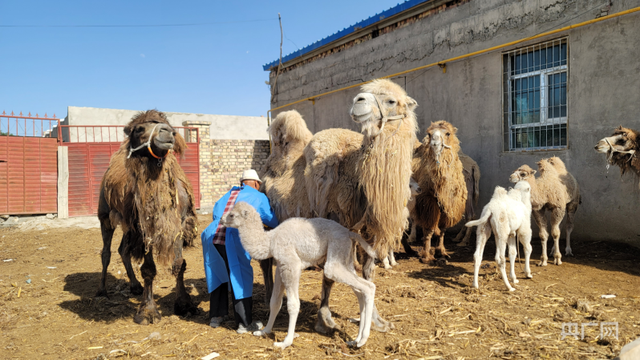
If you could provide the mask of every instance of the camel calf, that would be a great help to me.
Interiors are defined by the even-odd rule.
[[[515,291],[508,281],[505,269],[505,253],[507,242],[509,246],[510,275],[513,282],[518,284],[515,273],[514,262],[517,250],[515,238],[516,234],[519,242],[523,244],[525,256],[525,273],[528,278],[532,277],[529,265],[529,260],[532,250],[531,243],[531,187],[527,181],[518,181],[514,188],[508,191],[497,185],[490,201],[483,209],[480,219],[466,223],[466,227],[478,226],[476,232],[476,251],[474,255],[474,275],[473,286],[478,289],[478,274],[483,255],[484,247],[491,234],[492,229],[496,240],[496,251],[495,260],[500,269],[505,284],[510,291]]]
[[[274,286],[270,303],[270,317],[264,330],[253,332],[257,337],[271,332],[277,315],[281,308],[285,287],[287,291],[289,319],[288,332],[283,342],[277,342],[273,345],[284,349],[292,344],[300,303],[298,291],[301,271],[307,267],[324,263],[324,277],[336,281],[346,284],[354,290],[360,304],[361,318],[358,336],[350,345],[363,346],[368,339],[373,315],[375,287],[374,283],[361,278],[356,275],[353,259],[353,250],[352,241],[358,242],[371,258],[375,258],[376,254],[372,247],[359,235],[331,220],[319,218],[310,219],[298,218],[290,218],[271,231],[265,233],[258,213],[251,205],[239,201],[234,207],[222,220],[226,226],[238,229],[242,245],[254,259],[261,260],[273,257],[277,264]]]

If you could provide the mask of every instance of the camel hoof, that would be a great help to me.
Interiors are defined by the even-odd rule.
[[[538,263],[537,266],[547,266],[547,261],[542,261]]]
[[[511,292],[514,292],[516,289],[512,287],[513,288],[509,288],[510,293]]]
[[[195,315],[199,314],[199,309],[192,302],[190,298],[186,299],[188,300],[183,300],[177,299],[174,305],[174,313],[179,316],[185,316],[183,317]]]
[[[284,349],[290,345],[292,344],[287,344],[284,342],[274,342],[274,346],[279,348]]]
[[[512,279],[512,282],[515,284],[519,283],[519,280],[515,279]]]
[[[319,333],[327,335],[331,333],[335,330],[339,330],[339,326],[333,321],[329,308],[321,308],[318,312],[318,317],[315,326],[315,331]]]
[[[557,265],[561,265],[562,263],[561,259],[558,258],[554,260],[554,264]]]
[[[136,295],[137,296],[142,295],[143,291],[143,288],[141,284],[139,283],[135,284],[131,284],[130,287],[130,291],[132,295]]]
[[[526,277],[530,279],[533,278],[532,274],[530,273],[525,275],[527,276]]]
[[[431,264],[435,259],[432,257],[420,257],[419,260],[421,263],[426,264]]]
[[[95,297],[104,297],[108,299],[109,298],[106,289],[102,290],[98,290],[95,295]]]
[[[464,241],[459,243],[456,245],[459,247],[464,247],[469,246],[469,242],[468,241]]]
[[[139,310],[134,316],[134,322],[141,325],[147,325],[155,323],[159,323],[161,319],[160,313],[155,309],[144,308]]]
[[[565,256],[574,256],[572,252],[572,249],[566,249],[565,252]]]

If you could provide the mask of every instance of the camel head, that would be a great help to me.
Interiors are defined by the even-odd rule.
[[[151,156],[158,159],[166,157],[170,151],[174,150],[178,153],[182,153],[182,148],[186,146],[184,140],[169,123],[166,117],[163,113],[156,110],[150,110],[136,114],[123,130],[128,137],[130,151],[129,156]]]
[[[521,201],[525,204],[531,204],[531,185],[526,181],[518,181],[514,187],[515,190],[519,190],[521,194]]]
[[[362,92],[355,96],[350,113],[353,120],[362,125],[362,131],[366,136],[375,137],[381,133],[387,123],[393,124],[397,121],[402,121],[408,117],[415,123],[415,117],[414,110],[417,106],[417,102],[406,94],[403,88],[391,81],[386,79],[377,79],[361,86]]]
[[[430,126],[426,131],[426,135],[422,142],[428,146],[435,156],[437,160],[445,153],[453,153],[457,154],[460,148],[460,144],[456,135],[457,129],[450,123],[444,120],[441,120],[436,122],[432,122]]]
[[[517,183],[520,181],[525,180],[525,181],[530,178],[533,178],[535,174],[537,171],[525,164],[521,166],[515,171],[510,175],[509,179],[511,183]]]
[[[595,150],[600,153],[608,154],[607,160],[609,163],[621,165],[628,163],[635,155],[638,140],[640,140],[637,131],[619,126],[611,136],[601,139],[595,146]]]
[[[234,228],[239,228],[247,224],[261,224],[260,218],[256,211],[252,206],[245,202],[240,202],[236,203],[232,210],[227,213],[221,220],[221,224],[227,227]]]

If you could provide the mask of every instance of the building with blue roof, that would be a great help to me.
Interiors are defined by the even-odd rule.
[[[421,138],[431,122],[444,119],[456,126],[463,151],[477,161],[482,171],[480,206],[488,201],[496,185],[508,186],[508,175],[524,163],[534,167],[541,158],[559,156],[580,184],[583,201],[575,220],[574,236],[578,238],[623,240],[640,246],[640,223],[619,220],[639,213],[640,202],[626,195],[638,191],[632,181],[622,181],[616,176],[607,176],[602,155],[593,151],[596,141],[609,134],[620,124],[637,129],[637,115],[640,111],[640,72],[638,68],[640,41],[640,0],[604,2],[561,0],[522,1],[518,0],[487,1],[475,0],[408,0],[339,31],[282,58],[273,60],[262,67],[268,72],[272,96],[269,113],[272,118],[280,111],[295,109],[301,113],[312,133],[329,128],[345,128],[360,132],[359,125],[350,119],[349,110],[360,85],[377,78],[388,78],[401,85],[418,104],[417,112]]]

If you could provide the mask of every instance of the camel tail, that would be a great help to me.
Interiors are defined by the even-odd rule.
[[[377,255],[376,252],[371,245],[368,244],[359,234],[352,232],[351,233],[350,238],[358,243],[365,251],[368,255],[374,259],[377,259]]]
[[[485,214],[484,210],[482,216],[480,219],[472,221],[467,222],[465,225],[467,227],[472,227],[481,225],[487,222],[491,216],[493,214],[489,211],[488,210]]]

